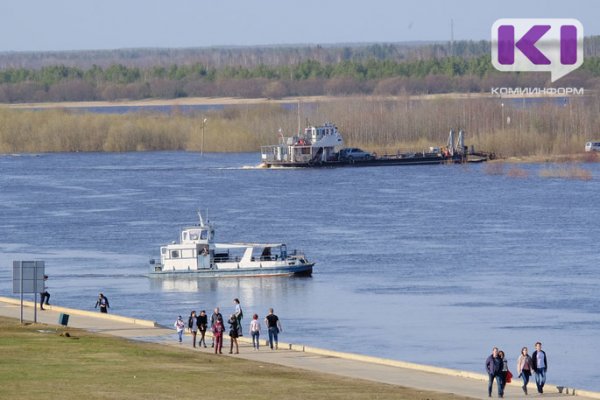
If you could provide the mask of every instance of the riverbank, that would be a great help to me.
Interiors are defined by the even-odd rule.
[[[197,363],[211,363],[210,382],[217,387],[229,387],[231,392],[246,396],[248,387],[254,387],[263,396],[264,379],[268,376],[271,393],[281,398],[371,398],[375,392],[379,398],[441,399],[486,398],[487,377],[481,374],[345,353],[280,342],[278,352],[264,348],[257,352],[252,350],[248,338],[241,338],[240,354],[227,357],[213,356],[211,348],[192,349],[189,336],[185,338],[183,346],[178,344],[173,330],[158,326],[153,322],[50,305],[46,311],[38,311],[38,322],[54,326],[61,312],[69,315],[68,328],[60,328],[52,335],[42,332],[48,329],[40,325],[23,328],[17,327],[18,322],[2,321],[2,332],[14,332],[4,336],[13,337],[19,329],[25,329],[25,336],[46,348],[57,341],[63,352],[65,343],[73,341],[57,335],[68,331],[92,344],[97,340],[103,343],[100,350],[98,344],[79,349],[75,360],[81,360],[81,371],[93,370],[92,366],[100,360],[108,369],[118,357],[120,375],[116,383],[133,391],[133,398],[137,398],[136,386],[131,383],[132,374],[137,377],[135,383],[145,387],[148,393],[160,393],[164,389],[168,399],[173,387],[188,386],[189,379],[197,380],[199,375],[208,371]],[[548,384],[544,397],[553,398],[576,394],[582,398],[600,398],[600,393],[589,392]],[[125,353],[117,351],[122,342],[105,343],[105,338],[96,339],[73,329],[79,329],[145,343],[137,350],[128,342]],[[0,317],[19,318],[18,300],[10,298],[0,298]],[[516,380],[507,387],[507,396],[525,399]],[[25,302],[25,320],[33,320],[32,302]],[[143,354],[143,359],[124,359],[124,353]],[[164,365],[172,367],[178,372],[164,375]],[[21,356],[21,369],[31,365]],[[63,367],[57,359],[49,363],[58,368]],[[163,359],[148,363],[156,358],[154,352]],[[15,361],[10,362],[13,375]],[[256,367],[262,372],[256,375]],[[69,351],[69,362],[73,358]],[[51,384],[51,374],[47,378]]]
[[[354,100],[360,99],[370,101],[398,101],[403,99],[420,100],[461,99],[474,99],[495,98],[491,93],[443,93],[439,94],[430,94],[399,96],[356,95],[342,96],[297,96],[278,98],[265,98],[219,97],[184,97],[171,99],[153,98],[138,100],[130,100],[126,99],[111,101],[45,102],[11,103],[0,103],[0,107],[15,109],[57,109],[80,108],[111,107],[147,107],[162,106],[166,107],[212,105],[235,105],[258,104],[287,104],[327,102]],[[540,96],[530,96],[535,99]]]
[[[338,126],[348,147],[361,147],[379,154],[422,150],[445,145],[449,129],[462,130],[466,133],[465,143],[479,151],[493,152],[504,157],[541,157],[582,152],[586,142],[596,139],[596,97],[569,99],[568,106],[554,98],[501,99],[485,93],[473,94],[444,94],[415,96],[318,96],[275,99],[263,98],[207,98],[151,99],[139,101],[6,104],[0,107],[0,153],[45,152],[113,152],[171,150],[214,152],[255,152],[262,146],[278,142],[278,132],[290,137],[301,126],[331,121]]]

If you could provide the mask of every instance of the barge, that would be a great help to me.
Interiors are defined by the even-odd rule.
[[[464,134],[461,129],[454,144],[454,130],[450,131],[447,146],[442,148],[436,147],[430,147],[427,151],[417,152],[399,152],[395,154],[378,155],[365,152],[355,149],[348,149],[344,147],[344,140],[337,127],[329,122],[319,126],[308,126],[301,134],[290,137],[284,137],[280,132],[280,139],[278,145],[261,146],[261,166],[267,168],[296,168],[381,166],[437,164],[475,162],[485,161],[492,158],[491,154],[470,152],[464,144]],[[354,152],[347,150],[358,150]]]

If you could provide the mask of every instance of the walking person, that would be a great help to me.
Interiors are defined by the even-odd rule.
[[[238,334],[239,330],[238,322],[237,318],[235,314],[231,314],[230,318],[229,318],[228,322],[230,326],[229,337],[230,335],[230,349],[229,354],[233,353],[234,344],[236,349],[235,354],[239,354],[239,349],[237,340],[239,336]]]
[[[520,355],[517,361],[517,372],[519,377],[523,379],[523,384],[522,388],[525,395],[528,395],[527,386],[531,375],[532,365],[532,358],[528,355],[528,351],[527,347],[523,347]]]
[[[192,340],[193,346],[195,349],[196,345],[196,340],[198,329],[198,319],[196,315],[196,310],[192,311],[190,316],[188,320],[188,328],[192,335]]]
[[[100,312],[103,313],[107,313],[107,311],[109,307],[109,302],[106,296],[103,295],[103,293],[100,293],[97,301],[95,307],[96,308],[100,307]]]
[[[498,356],[501,361],[501,368],[499,372],[500,381],[498,383],[498,393],[500,398],[503,398],[504,390],[507,382],[507,378],[509,373],[508,366],[508,362],[506,358],[505,354],[502,350],[498,350]]]
[[[223,320],[222,313],[221,315],[219,307],[216,307],[213,312],[211,316],[211,321],[210,319],[211,325],[211,330],[216,323],[219,317],[220,317],[221,321]],[[215,336],[213,335],[211,347],[215,347]]]
[[[177,320],[175,321],[174,326],[176,329],[178,336],[179,343],[182,343],[183,333],[185,328],[185,324],[182,318],[182,316],[178,316]]]
[[[214,341],[215,354],[222,354],[223,336],[224,328],[222,316],[219,314],[216,318],[215,322],[212,326],[213,337]]]
[[[237,323],[238,329],[238,336],[243,336],[242,324],[243,312],[238,298],[235,298],[234,301],[235,310],[234,313],[237,319],[238,325]]]
[[[260,330],[261,328],[260,323],[258,320],[258,315],[254,314],[252,320],[250,324],[250,332],[252,339],[252,341],[253,349],[257,351],[259,350],[259,346]]]
[[[490,356],[486,360],[486,368],[488,375],[489,380],[488,383],[488,397],[492,397],[492,392],[494,379],[496,380],[498,391],[499,396],[503,395],[502,394],[501,381],[500,372],[502,368],[502,361],[499,356],[499,352],[497,347],[494,347]]]
[[[538,341],[535,345],[536,350],[533,353],[531,357],[532,363],[532,368],[535,374],[535,379],[538,393],[543,393],[543,388],[545,384],[546,378],[546,374],[548,366],[547,362],[546,353],[542,349],[542,344]]]
[[[197,320],[198,328],[199,330],[201,335],[198,344],[199,347],[203,345],[205,349],[206,347],[205,336],[207,328],[207,316],[205,310],[202,310],[199,315]]]
[[[44,275],[43,279],[44,281],[44,285],[43,290],[44,290],[40,295],[40,310],[46,310],[43,308],[44,302],[46,305],[50,305],[49,302],[50,295],[47,289],[46,282],[48,279],[48,275]]]
[[[278,350],[278,335],[282,330],[281,323],[278,317],[274,313],[273,308],[269,308],[269,314],[265,318],[265,323],[267,327],[268,331],[270,348],[273,350],[273,342],[275,342],[275,349]]]

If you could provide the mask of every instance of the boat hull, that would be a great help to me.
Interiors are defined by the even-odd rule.
[[[430,165],[450,163],[458,163],[465,162],[466,158],[461,158],[455,157],[453,158],[435,155],[424,155],[426,156],[404,157],[406,158],[399,157],[379,158],[360,160],[353,160],[314,162],[298,162],[276,161],[267,161],[263,162],[264,166],[268,168],[325,168],[348,167],[390,166],[415,165]]]
[[[180,276],[203,277],[209,278],[226,277],[241,277],[264,276],[311,276],[314,263],[308,263],[306,264],[290,266],[267,267],[227,269],[223,269],[215,268],[211,269],[189,270],[155,270],[150,272],[150,276]]]

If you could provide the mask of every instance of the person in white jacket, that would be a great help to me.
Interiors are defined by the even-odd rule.
[[[258,315],[254,314],[250,324],[250,334],[252,338],[252,342],[254,350],[259,350],[259,340],[261,327],[260,323],[258,319]]]
[[[174,326],[176,328],[178,336],[179,342],[180,343],[182,343],[182,339],[184,330],[185,328],[185,324],[182,318],[182,316],[178,316],[178,319],[175,321]]]

